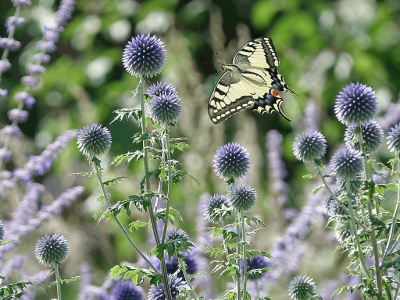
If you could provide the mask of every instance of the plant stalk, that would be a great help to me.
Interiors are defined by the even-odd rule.
[[[147,133],[146,119],[144,93],[144,80],[143,76],[140,76],[140,88],[139,97],[141,106],[142,116],[141,123],[142,135]],[[161,274],[162,282],[166,297],[169,300],[173,300],[169,282],[167,274],[166,264],[164,259],[160,259],[161,269]],[[151,190],[149,172],[149,163],[147,143],[147,139],[143,139],[143,144],[144,158],[143,156],[145,173],[146,183],[146,191],[148,192]],[[149,213],[152,227],[157,246],[160,244],[160,240],[158,232],[158,229],[153,210],[152,202],[150,202]]]
[[[169,201],[172,185],[172,175],[171,156],[171,152],[169,138],[169,129],[168,124],[165,129],[166,148],[165,150],[167,153],[168,174],[167,192],[166,203],[166,212],[164,230],[162,238],[162,243],[164,243],[166,236],[169,219],[169,211],[170,205]],[[164,153],[164,148],[163,151]]]
[[[55,263],[53,265],[55,273],[56,280],[57,292],[57,298],[58,300],[62,300],[61,289],[61,280],[59,272],[58,265],[59,264]]]
[[[240,221],[239,216],[237,211],[235,212],[235,216],[236,230],[237,236],[236,240],[237,244],[236,254],[237,256],[236,263],[238,267],[239,271],[239,275],[236,275],[236,282],[237,296],[237,300],[240,300],[241,298],[240,276],[240,251],[241,253],[240,244],[240,228],[239,223]],[[235,185],[235,182],[233,178],[232,187],[231,187],[232,189]]]
[[[243,209],[240,213],[242,226],[242,238],[243,250],[243,254],[244,278],[243,288],[244,296],[244,298],[247,291],[247,257],[246,248],[245,229],[244,213]]]
[[[225,255],[228,263],[230,262],[229,255],[229,253],[225,238],[224,237],[222,238],[223,242],[223,246],[225,251]],[[235,286],[236,284],[236,279],[235,275],[232,275],[232,279]]]
[[[185,279],[193,295],[196,299],[199,298],[195,291],[195,290],[190,280],[186,271],[186,266],[182,259],[183,258],[178,258],[178,261],[181,269],[183,273]]]

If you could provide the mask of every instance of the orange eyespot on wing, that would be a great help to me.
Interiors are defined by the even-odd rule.
[[[279,95],[279,94],[277,90],[273,89],[272,91],[272,95],[276,97]]]

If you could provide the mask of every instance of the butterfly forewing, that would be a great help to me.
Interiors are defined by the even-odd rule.
[[[214,89],[209,102],[208,109],[210,118],[213,123],[217,124],[227,119],[237,112],[253,105],[254,99],[246,88],[241,79],[240,75],[236,74],[231,71],[227,71],[221,76]]]
[[[258,38],[243,45],[241,49],[237,52],[233,59],[233,64],[234,64],[246,67],[264,68],[268,69],[275,68],[279,66],[280,61],[272,41],[270,38]]]

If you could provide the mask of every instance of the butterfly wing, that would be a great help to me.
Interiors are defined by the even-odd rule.
[[[246,87],[240,75],[228,70],[221,77],[218,81],[213,91],[209,101],[208,110],[210,118],[215,125],[229,118],[234,114],[254,104],[254,99]]]
[[[280,61],[272,41],[270,38],[257,38],[257,39],[250,41],[241,47],[234,57],[233,60],[233,64],[240,66],[243,68],[249,67],[269,69],[279,67]]]
[[[266,112],[270,114],[274,112],[276,112],[283,116],[286,120],[291,121],[283,112],[281,108],[282,102],[283,104],[283,99],[277,95],[277,94],[276,90],[270,88],[268,92],[264,94],[264,97],[260,97],[256,99],[255,100],[254,104],[251,109],[257,111],[262,114]]]

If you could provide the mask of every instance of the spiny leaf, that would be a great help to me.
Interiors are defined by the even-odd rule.
[[[132,222],[128,225],[128,229],[133,233],[134,230],[137,230],[141,228],[149,226],[150,225],[146,222],[142,222],[144,221],[137,220]]]
[[[112,112],[117,114],[117,116],[112,120],[110,124],[118,120],[118,121],[122,121],[124,117],[127,119],[129,119],[132,115],[137,121],[142,118],[141,117],[142,114],[141,109],[137,108],[121,108],[123,109],[118,109]]]
[[[129,177],[125,176],[119,176],[121,177],[117,177],[113,179],[103,182],[104,185],[109,186],[116,184],[119,182],[123,181],[123,179],[129,179]]]
[[[72,282],[83,279],[84,278],[79,276],[76,276],[72,277],[68,277],[70,278],[64,277],[59,278],[61,279],[61,285],[64,284],[70,284],[68,283]],[[58,282],[54,281],[49,284],[50,289],[51,288],[53,288],[58,284],[56,283]]]
[[[134,159],[137,161],[142,158],[144,157],[143,151],[141,150],[137,150],[134,152],[128,152],[115,157],[114,158],[112,162],[109,164],[112,165],[117,166],[123,163],[127,164]]]

